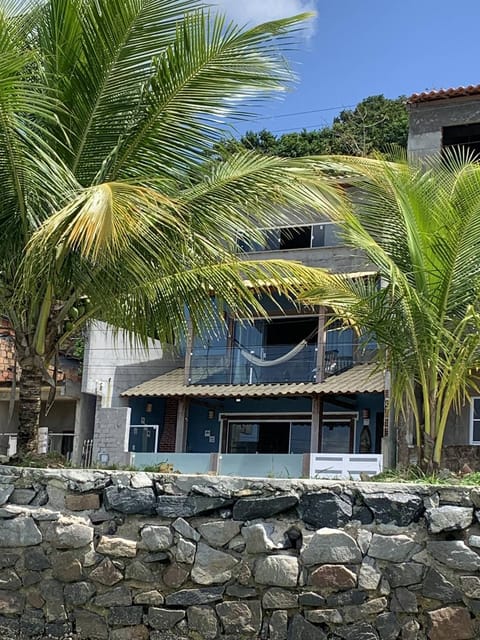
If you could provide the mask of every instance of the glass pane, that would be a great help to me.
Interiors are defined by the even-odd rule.
[[[473,425],[473,441],[476,442],[480,442],[480,420],[474,420]]]
[[[256,423],[230,423],[230,440],[229,453],[256,453],[258,444],[259,430],[259,425]]]
[[[292,423],[290,437],[290,453],[306,453],[310,452],[311,423],[307,422],[308,423]]]
[[[351,425],[349,421],[348,423],[327,423],[322,425],[322,440],[321,453],[350,453],[350,443]]]
[[[313,225],[312,240],[312,247],[321,247],[325,246],[325,225],[320,224],[318,225]]]
[[[473,408],[474,412],[473,419],[476,420],[480,420],[480,398],[473,400]]]
[[[325,233],[324,246],[336,246],[343,243],[339,233],[340,230],[338,226],[334,224],[325,224]]]

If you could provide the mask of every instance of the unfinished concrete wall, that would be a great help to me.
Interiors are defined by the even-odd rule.
[[[409,127],[408,150],[413,157],[422,158],[440,153],[442,146],[442,127],[480,123],[480,96],[471,96],[431,101],[409,105]]]

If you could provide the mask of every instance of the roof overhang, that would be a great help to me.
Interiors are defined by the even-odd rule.
[[[124,397],[166,397],[231,398],[260,397],[288,397],[333,394],[380,393],[384,391],[385,385],[385,373],[375,364],[370,363],[356,365],[346,371],[328,378],[323,382],[284,383],[227,385],[185,384],[185,371],[182,367],[147,381],[127,390],[120,395]]]

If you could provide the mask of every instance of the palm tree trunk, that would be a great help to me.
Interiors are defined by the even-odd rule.
[[[22,368],[19,384],[19,416],[17,450],[17,454],[20,456],[37,451],[38,443],[38,431],[40,419],[41,403],[41,395],[42,373],[35,366],[28,362],[20,363]]]

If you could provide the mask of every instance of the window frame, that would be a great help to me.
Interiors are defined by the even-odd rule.
[[[476,419],[474,418],[475,412],[475,401],[480,402],[480,396],[476,396],[471,398],[470,407],[469,441],[469,445],[480,446],[480,440],[474,440],[474,423],[476,422],[480,423],[480,418]]]

